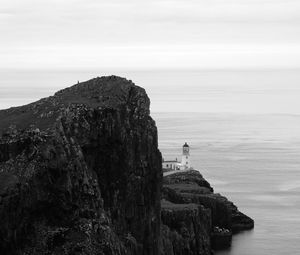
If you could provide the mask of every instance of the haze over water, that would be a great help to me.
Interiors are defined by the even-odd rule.
[[[146,71],[103,70],[43,70],[10,70],[0,69],[0,109],[22,104],[29,103],[42,97],[46,97],[63,88],[98,76],[109,75],[113,74],[133,80],[135,84],[145,88],[151,100],[151,108],[152,112],[213,112],[252,113],[258,114],[265,113],[277,113],[300,114],[300,88],[299,84],[300,80],[300,69],[287,69],[281,70],[277,69],[255,70],[217,70],[213,69],[205,70],[150,70]]]
[[[159,130],[159,146],[166,159],[180,156],[182,144],[186,141],[190,144],[193,164],[210,182],[216,191],[226,196],[236,204],[242,212],[246,213],[255,220],[255,229],[234,236],[231,250],[218,253],[229,255],[266,255],[297,254],[300,248],[299,240],[300,232],[300,109],[299,101],[300,95],[300,72],[296,70],[228,70],[172,71],[105,71],[101,70],[81,71],[22,71],[1,69],[0,74],[0,109],[28,103],[50,95],[60,89],[97,76],[116,74],[133,80],[136,84],[145,88],[151,100],[151,111]]]

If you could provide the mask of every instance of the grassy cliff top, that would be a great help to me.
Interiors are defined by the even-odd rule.
[[[83,105],[89,108],[108,108],[119,109],[127,105],[129,107],[134,107],[138,106],[144,108],[146,112],[149,110],[150,101],[144,89],[135,85],[132,81],[116,76],[106,76],[102,77],[98,77],[72,86],[59,91],[52,96],[40,100],[30,104],[18,107],[14,107],[0,111],[0,137],[10,126],[19,129],[25,129],[32,125],[36,126],[42,130],[51,127],[62,111],[72,105]]]

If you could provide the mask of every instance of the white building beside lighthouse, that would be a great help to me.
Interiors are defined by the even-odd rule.
[[[173,170],[187,170],[192,168],[191,165],[190,148],[186,141],[182,148],[182,151],[181,162],[178,161],[177,158],[174,160],[163,160],[162,164],[162,168],[165,169],[172,171]]]

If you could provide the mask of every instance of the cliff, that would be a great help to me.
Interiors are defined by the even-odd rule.
[[[222,249],[231,245],[232,234],[241,231],[254,228],[254,222],[251,218],[240,212],[236,206],[225,197],[213,192],[213,188],[209,184],[197,170],[190,170],[183,172],[177,172],[163,177],[162,200],[162,223],[167,230],[162,231],[163,238],[168,237],[169,243],[165,242],[165,247],[170,247],[173,252],[165,253],[169,255],[182,254],[210,254],[210,249]],[[170,230],[174,235],[169,235]],[[188,215],[197,215],[196,217]]]
[[[60,91],[53,96],[38,101],[28,105],[0,111],[0,254],[51,254],[56,255],[73,254],[126,255],[211,255],[211,248],[222,248],[230,245],[232,233],[253,227],[253,220],[240,212],[234,204],[219,194],[215,194],[209,183],[196,171],[188,171],[163,177],[161,166],[161,155],[158,149],[157,130],[149,112],[150,101],[145,91],[124,78],[109,76],[90,80]]]
[[[0,203],[0,254],[138,254],[158,254],[160,227],[161,156],[157,143],[157,130],[154,122],[149,115],[149,99],[144,90],[126,79],[112,76],[93,79],[60,91],[53,96],[28,105],[0,111]]]

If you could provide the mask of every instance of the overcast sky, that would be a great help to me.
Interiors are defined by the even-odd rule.
[[[96,76],[115,74],[127,77],[146,89],[151,98],[153,111],[186,111],[258,113],[293,113],[300,114],[300,72],[300,0],[135,0],[0,0],[0,109],[16,105],[25,104],[49,95],[59,89]]]
[[[174,68],[296,68],[300,68],[300,0],[153,0],[149,1],[141,0],[111,0],[107,1],[91,0],[53,0],[49,1],[35,0],[0,0],[0,68],[46,69],[119,68],[147,69]]]

